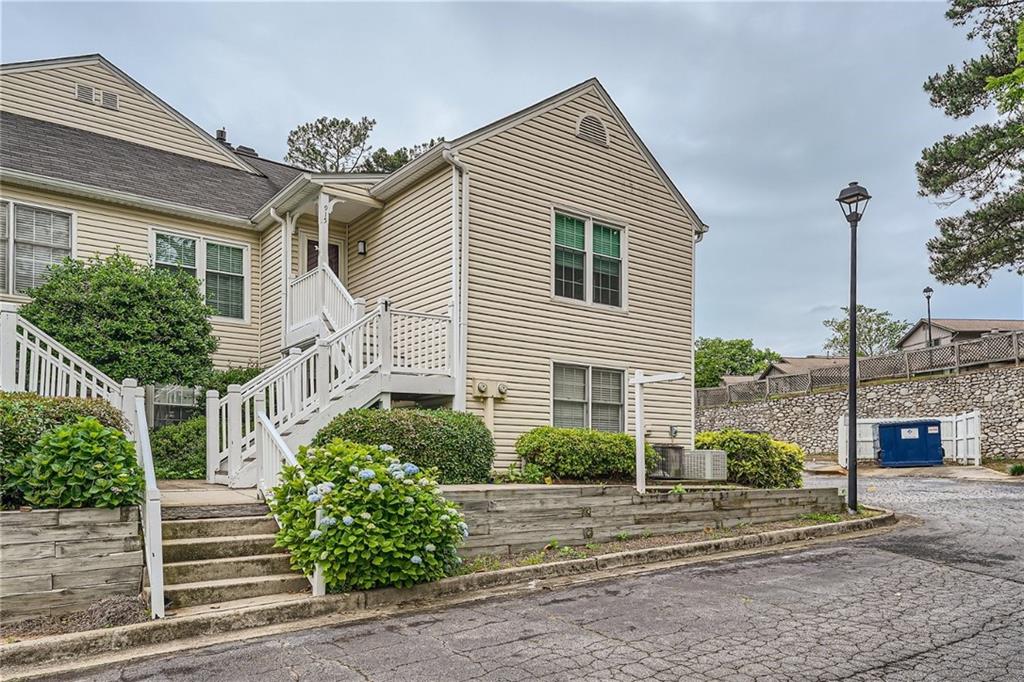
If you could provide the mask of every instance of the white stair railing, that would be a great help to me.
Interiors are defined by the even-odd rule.
[[[327,323],[329,332],[339,330],[347,326],[362,316],[365,302],[360,299],[354,299],[330,268],[320,265],[289,282],[287,290],[288,330],[290,332],[317,325],[322,321]]]
[[[363,312],[360,308],[365,306],[365,301],[353,299],[349,293],[331,269],[327,268],[320,268],[324,279],[324,294],[323,313],[333,331],[341,330],[354,322],[362,316]]]
[[[17,305],[10,303],[0,303],[0,391],[23,391],[51,397],[103,398],[120,408],[122,404],[121,390],[118,383],[18,314]]]
[[[449,342],[452,337],[452,321],[450,316],[406,311],[392,310],[393,368],[396,373],[426,374],[431,375],[451,373],[451,347]]]
[[[320,296],[322,289],[319,269],[314,269],[288,283],[287,303],[288,315],[288,329],[293,330],[317,321],[321,309]]]

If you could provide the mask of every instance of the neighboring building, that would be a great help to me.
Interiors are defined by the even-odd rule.
[[[759,379],[759,375],[722,375],[719,386],[727,386],[755,381]]]
[[[847,357],[810,355],[801,357],[797,356],[784,356],[769,365],[757,378],[762,379],[775,376],[794,375],[806,374],[814,370],[835,365],[847,365]]]
[[[513,443],[522,432],[545,423],[620,431],[632,428],[628,379],[632,371],[692,373],[693,249],[706,228],[595,78],[457,139],[440,144],[390,176],[312,173],[259,157],[253,149],[229,144],[224,133],[213,137],[98,55],[3,65],[0,81],[0,300],[25,302],[25,293],[45,279],[48,266],[66,257],[108,256],[117,249],[155,267],[181,267],[195,273],[217,315],[212,321],[219,342],[216,365],[277,364],[281,377],[312,356],[306,349],[323,340],[320,369],[330,364],[329,379],[314,390],[308,377],[271,387],[281,392],[275,407],[301,393],[301,404],[273,416],[285,437],[295,441],[338,411],[364,404],[448,405],[486,415],[495,436],[500,467],[514,458]],[[649,387],[645,424],[653,442],[693,447],[692,381]],[[229,471],[215,480],[252,480]],[[380,338],[394,338],[387,348],[372,345]],[[232,446],[221,443],[224,463]]]
[[[1015,331],[1024,331],[1024,320],[1000,319],[968,319],[932,318],[931,323],[932,346],[936,346],[973,340],[988,334]],[[928,319],[920,319],[904,336],[897,345],[898,350],[912,350],[928,347]]]

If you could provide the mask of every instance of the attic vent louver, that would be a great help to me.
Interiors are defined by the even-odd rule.
[[[117,93],[106,91],[101,92],[101,106],[108,109],[115,110],[115,111],[119,109],[119,98]]]
[[[93,104],[94,90],[91,86],[79,83],[76,89],[76,99],[83,102]]]
[[[590,142],[603,146],[608,146],[608,134],[605,125],[596,115],[590,114],[585,114],[579,120],[577,124],[577,137]]]

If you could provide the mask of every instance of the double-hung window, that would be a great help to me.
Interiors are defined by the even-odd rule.
[[[50,266],[59,263],[71,255],[72,227],[71,213],[41,208],[16,202],[0,201],[0,293],[26,294],[46,281]]]
[[[613,307],[622,307],[624,296],[623,253],[623,230],[594,219],[556,212],[554,218],[554,296],[561,298]]]
[[[246,319],[246,252],[244,247],[219,242],[200,237],[161,232],[156,232],[154,236],[154,263],[156,268],[181,269],[199,279],[208,303],[219,317],[241,320]]]
[[[555,363],[553,367],[553,401],[552,420],[553,426],[563,428],[590,428],[601,431],[620,432],[625,430],[624,415],[625,402],[624,383],[625,374],[623,370],[601,368],[584,365],[565,364]]]

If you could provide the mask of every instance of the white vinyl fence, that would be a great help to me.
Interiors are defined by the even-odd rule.
[[[874,447],[874,425],[880,423],[907,421],[934,420],[940,421],[941,437],[945,460],[963,464],[981,465],[980,412],[975,411],[950,416],[934,417],[909,417],[874,419],[858,419],[857,430],[857,461],[874,461],[877,457]],[[845,414],[838,419],[837,443],[838,463],[846,468],[848,460],[846,437],[848,420]]]

